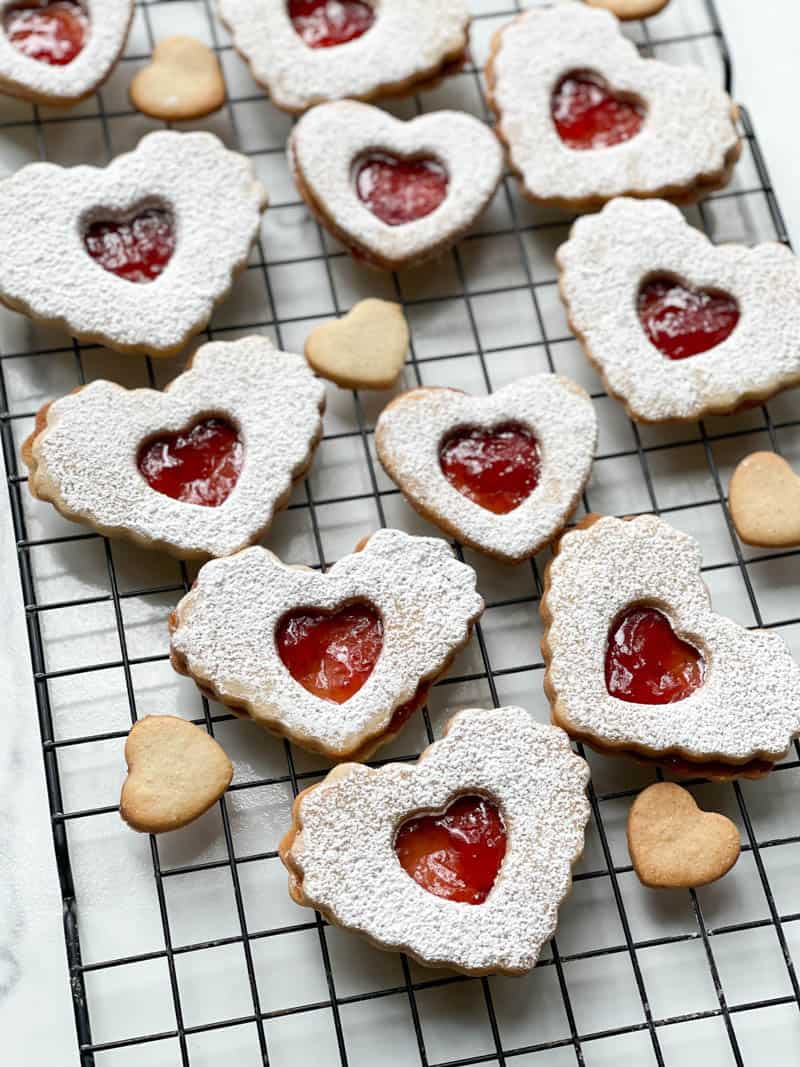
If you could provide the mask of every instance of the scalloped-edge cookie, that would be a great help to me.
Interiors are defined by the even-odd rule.
[[[529,10],[496,32],[486,73],[490,104],[498,117],[497,132],[508,147],[511,167],[519,175],[525,194],[534,201],[551,203],[571,211],[591,210],[616,196],[662,197],[688,203],[726,185],[742,148],[736,127],[737,107],[710,75],[696,67],[676,66],[640,57],[635,45],[620,33],[617,19],[608,11],[591,9],[581,2]],[[635,102],[644,118],[638,133],[619,143],[581,150],[568,147],[558,134],[552,112],[554,91],[570,75],[597,79],[621,99]]]
[[[278,351],[268,337],[254,336],[231,342],[211,342],[200,347],[186,370],[161,391],[146,389],[128,390],[110,381],[97,380],[39,410],[34,431],[23,445],[22,456],[30,471],[29,486],[34,497],[51,502],[61,514],[111,537],[122,537],[185,559],[227,555],[255,542],[267,531],[277,510],[286,505],[293,485],[308,469],[321,434],[325,392],[301,356]],[[191,430],[210,427],[216,441],[193,441]],[[207,468],[196,469],[198,452],[207,454],[217,447]],[[186,474],[183,482],[176,468],[181,461]],[[158,483],[159,476],[171,478],[169,485]],[[220,483],[219,496],[209,496]]]
[[[475,397],[451,388],[422,387],[400,395],[387,406],[377,420],[375,438],[379,460],[410,503],[422,515],[461,542],[506,562],[518,562],[535,554],[559,533],[576,507],[590,475],[597,439],[597,420],[591,400],[582,388],[567,378],[542,373],[515,382],[486,397]],[[514,456],[490,456],[492,433],[506,429],[532,434],[536,451],[525,460],[535,465],[535,477],[525,485],[513,484],[510,511],[496,512],[478,502],[470,484],[458,489],[442,467],[443,445],[460,431],[477,431],[481,435],[476,447],[456,458],[480,487],[482,459],[499,461],[507,471]],[[488,445],[482,433],[490,435]]]
[[[324,781],[299,794],[294,804],[292,827],[280,845],[280,855],[289,872],[289,891],[295,902],[320,910],[330,922],[365,936],[376,948],[407,953],[424,966],[450,968],[469,975],[526,973],[535,966],[539,953],[556,928],[558,908],[571,887],[572,867],[582,852],[589,806],[585,795],[589,777],[588,765],[573,753],[564,732],[533,721],[528,712],[517,706],[489,710],[465,709],[449,720],[443,738],[427,748],[415,764],[389,764],[377,770],[353,763],[335,768]],[[496,806],[507,836],[507,847],[493,885],[481,904],[448,899],[428,891],[397,861],[396,842],[403,823],[420,814],[445,812],[459,797],[485,798]]]
[[[557,252],[560,291],[572,329],[611,395],[623,402],[630,416],[638,421],[693,420],[711,414],[728,414],[745,403],[760,402],[800,381],[800,262],[788,248],[772,241],[752,248],[733,244],[717,246],[687,222],[679,209],[663,201],[643,202],[623,197],[607,205],[600,213],[577,220],[566,243]],[[649,280],[668,279],[695,292],[725,295],[738,307],[738,321],[720,342],[687,358],[669,358],[653,342],[644,327],[640,296]],[[674,339],[679,334],[681,308],[662,310],[662,330]]]
[[[0,93],[11,95],[42,105],[67,107],[77,103],[93,93],[111,74],[124,48],[134,9],[134,0],[81,0],[88,23],[83,46],[69,62],[52,63],[31,57],[13,43],[7,30],[10,12],[37,5],[8,3],[3,5],[3,15],[6,21],[5,31],[0,30]]]
[[[49,163],[31,163],[0,184],[0,300],[13,309],[62,328],[84,340],[101,342],[119,351],[168,356],[180,350],[191,336],[206,326],[214,308],[230,291],[235,275],[244,268],[268,199],[249,158],[226,149],[218,138],[207,132],[156,131],[145,136],[134,151],[117,157],[108,167],[78,166],[65,168]],[[155,258],[166,263],[156,276],[131,280],[114,272],[139,265],[142,273]],[[160,245],[154,248],[152,225],[164,227]],[[134,249],[128,243],[142,227],[147,231]],[[107,236],[108,228],[124,226],[124,236]],[[124,266],[120,264],[120,247],[125,248]]]
[[[172,665],[215,699],[262,726],[332,760],[364,759],[398,732],[413,710],[424,702],[429,686],[447,669],[457,652],[466,644],[483,607],[472,568],[458,561],[444,541],[383,529],[371,536],[358,551],[341,559],[326,574],[286,565],[266,549],[256,548],[204,565],[191,592],[182,599],[170,618]],[[279,649],[279,632],[291,640],[302,656],[303,625],[315,618],[341,619],[344,608],[359,607],[360,616],[338,633],[326,667],[320,667],[311,689],[292,675]],[[370,641],[369,649],[360,642],[354,654],[360,686],[348,699],[339,702],[317,694],[330,691],[343,667],[346,639]],[[377,630],[369,633],[365,610],[372,613]]]
[[[670,0],[584,0],[590,6],[608,10],[618,18],[624,21],[641,19],[650,17],[659,13],[667,6]]]
[[[434,257],[457,241],[487,207],[498,186],[503,172],[502,148],[489,127],[469,114],[451,111],[432,112],[404,122],[375,107],[349,100],[316,107],[295,125],[288,143],[289,158],[299,192],[320,222],[358,258],[372,267],[388,270],[399,269]],[[435,207],[426,214],[401,223],[384,221],[359,195],[358,169],[371,160],[383,161],[427,160],[446,175],[435,192]],[[419,203],[420,191],[404,203]]]
[[[466,0],[380,0],[375,6],[374,22],[362,35],[334,47],[309,47],[295,28],[283,0],[216,0],[220,16],[231,33],[236,50],[249,62],[254,79],[267,90],[274,105],[295,115],[323,102],[346,98],[367,100],[389,95],[400,95],[412,92],[414,88],[433,79],[462,58],[467,48],[470,17]]]
[[[546,667],[545,690],[551,704],[553,721],[574,738],[612,755],[633,755],[683,775],[699,775],[722,780],[739,776],[758,777],[766,774],[800,733],[800,668],[777,632],[751,631],[711,610],[709,594],[700,574],[701,556],[697,541],[650,514],[630,520],[592,515],[562,537],[547,571],[541,609],[544,626],[542,650]],[[656,613],[673,640],[701,660],[686,697],[650,704],[611,694],[637,681],[637,674],[653,666],[666,678],[673,672],[671,647],[662,659],[645,636],[622,641],[619,623],[634,609]],[[632,656],[609,676],[609,654],[633,652]]]

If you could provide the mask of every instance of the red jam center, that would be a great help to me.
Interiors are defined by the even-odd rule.
[[[506,851],[507,835],[501,814],[492,802],[480,796],[463,796],[454,801],[444,814],[417,816],[404,823],[397,834],[395,850],[403,868],[416,882],[433,895],[453,901],[478,905],[485,901],[494,884]]]
[[[58,66],[69,64],[83,49],[88,34],[89,20],[82,6],[74,0],[54,0],[48,4],[46,0],[41,4],[18,5],[7,9],[4,15],[4,30],[11,44],[26,56],[37,61]]]
[[[447,480],[461,493],[480,506],[496,514],[506,514],[517,508],[534,490],[539,481],[540,463],[538,444],[533,434],[525,428],[517,426],[504,426],[493,430],[463,429],[448,437],[440,448],[440,466]]]
[[[358,196],[371,212],[387,225],[398,226],[425,217],[438,208],[447,195],[448,177],[446,169],[436,160],[427,158],[413,159],[401,159],[385,154],[374,154],[362,161],[356,176],[356,188]]]
[[[84,236],[84,243],[88,254],[106,270],[128,281],[136,283],[148,283],[157,279],[164,270],[175,249],[174,221],[170,212],[159,208],[148,208],[127,221],[94,221],[87,229]]]
[[[168,434],[146,443],[140,450],[137,462],[141,473],[152,488],[158,492],[183,502],[208,507],[217,507],[223,504],[235,487],[243,465],[244,449],[236,429],[224,420],[212,418],[198,423],[187,432]]]
[[[647,704],[665,704],[683,700],[703,683],[705,675],[705,662],[697,649],[676,636],[668,619],[657,609],[635,605],[620,614],[611,627],[605,661],[606,686],[610,695],[627,702]]]
[[[680,360],[699,354],[715,347],[725,341],[738,324],[740,313],[738,305],[734,298],[724,293],[692,289],[668,277],[656,277],[645,283],[639,292],[637,304],[639,318],[648,339],[670,360]]]
[[[362,0],[288,0],[288,14],[296,32],[307,46],[313,48],[327,48],[344,44],[363,35],[374,24],[375,14],[372,6]]]
[[[639,133],[645,117],[645,110],[641,103],[616,96],[602,78],[586,73],[572,73],[563,78],[554,91],[551,102],[551,114],[560,138],[570,149],[581,150],[606,148],[629,140]]]

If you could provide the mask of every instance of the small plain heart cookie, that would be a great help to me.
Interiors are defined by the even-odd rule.
[[[701,810],[690,792],[673,783],[657,782],[639,794],[631,808],[627,824],[628,847],[637,876],[644,885],[653,888],[694,888],[709,884],[724,876],[736,864],[741,848],[739,832],[731,820],[720,814]]]
[[[132,828],[140,832],[157,834],[178,829],[194,821],[220,799],[232,780],[233,766],[220,745],[205,731],[182,719],[171,716],[148,716],[136,723],[130,732],[125,747],[125,757],[129,772],[121,791],[120,815]]]
[[[800,544],[800,479],[785,459],[773,452],[759,452],[747,456],[736,468],[729,485],[729,506],[738,536],[747,544],[771,548],[790,547]]]
[[[131,83],[129,91],[132,105],[146,115],[166,121],[190,120],[206,116],[222,107],[226,96],[225,83],[219,62],[213,51],[200,41],[188,36],[174,36],[159,42],[153,52],[151,63],[136,74]]]
[[[668,4],[670,0],[584,0],[589,6],[606,9],[621,20],[636,20],[650,17],[662,11]]]
[[[409,346],[409,330],[401,305],[378,299],[367,299],[358,303],[341,319],[321,325],[311,332],[305,343],[305,356],[316,373],[345,389],[389,389],[394,385],[403,367]]]

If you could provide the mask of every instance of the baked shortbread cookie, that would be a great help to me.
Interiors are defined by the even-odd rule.
[[[653,515],[629,520],[591,516],[563,535],[547,571],[541,609],[545,628],[541,646],[546,666],[545,689],[551,703],[553,722],[602,753],[636,756],[682,775],[699,775],[722,780],[739,776],[759,777],[767,773],[800,733],[800,669],[778,633],[750,630],[711,611],[709,595],[700,573],[701,557],[697,542]]]
[[[585,0],[586,3],[593,7],[606,9],[621,20],[636,20],[650,17],[657,14],[667,6],[670,0]]]
[[[738,536],[747,544],[772,548],[785,548],[800,545],[800,479],[785,458],[773,452],[757,452],[747,456],[737,465],[729,484],[729,508]]]
[[[221,66],[215,53],[203,42],[188,36],[179,35],[160,40],[153,51],[151,62],[136,73],[130,84],[129,93],[131,104],[143,113],[165,121],[184,121],[204,117],[218,110],[225,103],[226,89]]]
[[[443,739],[430,746],[415,764],[389,764],[377,770],[350,763],[337,768],[323,781],[300,794],[294,803],[292,827],[280,845],[280,855],[289,872],[289,892],[296,902],[320,910],[330,922],[365,936],[376,948],[407,953],[424,966],[447,967],[473,976],[491,973],[521,974],[533,969],[542,947],[555,931],[559,906],[571,887],[571,868],[581,853],[589,808],[585,794],[589,776],[587,765],[572,752],[564,732],[533,721],[521,707],[504,707],[495,710],[462,710],[448,722]]]

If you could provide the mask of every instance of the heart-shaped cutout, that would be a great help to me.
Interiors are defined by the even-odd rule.
[[[237,429],[224,419],[213,418],[200,421],[185,432],[162,435],[146,442],[140,449],[137,460],[140,472],[151,487],[158,492],[185,503],[209,507],[219,507],[226,501],[237,484],[244,460],[244,447]]]
[[[572,72],[563,77],[554,90],[551,101],[551,113],[558,135],[567,147],[574,150],[587,150],[607,148],[628,141],[640,132],[647,112],[643,104],[627,95],[615,94],[603,78],[590,72]]]
[[[790,547],[800,544],[800,479],[786,460],[773,452],[758,452],[748,456],[738,464],[731,479],[729,489],[729,506],[738,535],[747,544],[771,548]]]
[[[305,356],[316,373],[334,382],[343,388],[388,389],[394,385],[404,365],[409,345],[409,330],[401,305],[377,299],[368,299],[356,304],[344,318],[323,324],[312,331],[305,343]]]
[[[398,158],[387,153],[373,153],[358,163],[355,178],[356,188],[360,201],[380,220],[390,226],[400,226],[425,217],[437,209],[447,196],[448,178],[446,169],[435,159],[428,157],[409,159]]]
[[[124,750],[129,772],[121,791],[120,815],[132,828],[141,832],[158,833],[174,830],[187,825],[206,811],[222,796],[232,779],[233,767],[223,749],[207,732],[180,718],[169,716],[148,716],[138,722],[129,733]]]
[[[127,281],[135,283],[149,283],[160,277],[175,251],[175,226],[172,213],[165,208],[149,207],[122,220],[93,219],[84,233],[84,245],[89,256],[104,269]]]
[[[153,51],[151,62],[137,73],[131,82],[129,93],[133,105],[144,114],[166,121],[184,121],[206,116],[221,108],[225,100],[225,84],[220,64],[214,52],[202,42],[187,36],[175,36],[160,41]]]
[[[655,888],[693,888],[708,884],[724,876],[737,861],[741,848],[739,833],[733,822],[721,814],[702,811],[689,791],[673,783],[659,782],[645,789],[636,799],[629,813],[627,828],[628,847],[637,876],[644,885]]]
[[[470,500],[494,514],[506,514],[518,508],[531,494],[539,482],[541,464],[539,448],[534,434],[524,426],[507,425],[489,429],[460,428],[445,438],[440,448],[439,460],[442,471],[449,483]]]
[[[608,10],[621,20],[638,20],[650,17],[658,13],[668,4],[670,0],[585,0],[588,5]]]
[[[362,0],[288,0],[287,11],[294,29],[305,45],[314,49],[335,47],[361,37],[375,23],[375,11],[372,5]]]
[[[3,26],[6,37],[15,48],[28,58],[54,66],[63,66],[71,63],[84,48],[89,28],[89,19],[83,7],[75,0],[52,0],[48,3],[18,4],[7,7],[3,15]]]
[[[644,605],[633,605],[622,612],[613,622],[608,637],[605,661],[605,676],[608,693],[615,698],[632,703],[649,704],[668,704],[685,699],[703,684],[705,677],[705,660],[696,648],[676,635],[669,620],[660,610]]]
[[[641,324],[648,338],[664,356],[672,360],[681,360],[703,353],[723,343],[735,329],[740,319],[740,312],[736,300],[728,294],[712,290],[692,288],[675,279],[665,276],[657,276],[644,281],[638,295],[637,310]]]

